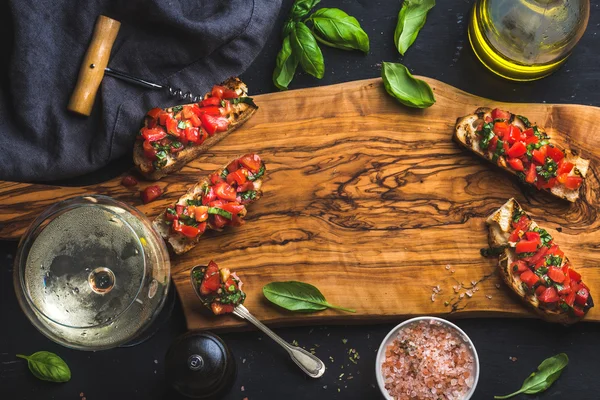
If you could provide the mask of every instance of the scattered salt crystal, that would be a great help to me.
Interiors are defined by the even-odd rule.
[[[492,295],[486,295],[486,298],[491,300],[492,299]]]
[[[500,288],[501,285],[497,283],[496,282],[495,286],[497,289],[501,289]]]
[[[509,357],[509,358],[512,362],[516,362],[517,361],[517,357]]]
[[[470,290],[468,290],[464,293],[470,298],[473,296],[473,292]]]
[[[471,284],[472,286],[476,286],[478,282],[473,280],[472,279]]]
[[[464,293],[463,293],[459,295],[459,299],[463,299],[464,297]]]
[[[240,388],[242,392],[245,391],[245,387],[244,386],[240,386],[242,387]]]
[[[446,270],[450,270],[451,267],[450,264],[447,264],[445,267]]]
[[[435,294],[434,292],[431,296],[431,301],[434,302],[435,302]]]
[[[451,273],[454,274],[455,272],[454,268],[452,271],[451,269]]]
[[[242,362],[244,365],[246,361],[245,357],[242,361]]]

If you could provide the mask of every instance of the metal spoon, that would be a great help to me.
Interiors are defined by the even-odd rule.
[[[293,361],[309,376],[313,378],[320,378],[324,373],[326,368],[324,363],[317,357],[309,352],[299,347],[291,345],[276,334],[251,314],[245,306],[239,305],[234,308],[233,314],[250,322],[284,348],[288,353]],[[197,282],[193,277],[196,269],[202,268],[202,266],[195,266],[191,272],[191,282],[195,292],[200,299],[202,299]]]

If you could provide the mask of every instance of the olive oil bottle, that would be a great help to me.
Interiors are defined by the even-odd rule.
[[[485,66],[496,74],[508,79],[518,81],[528,81],[545,77],[562,65],[584,33],[589,18],[590,8],[590,0],[477,0],[473,8],[468,30],[469,40],[476,55]]]

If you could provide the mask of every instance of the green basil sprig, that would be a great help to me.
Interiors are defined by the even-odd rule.
[[[429,107],[435,103],[435,99],[431,87],[424,81],[414,78],[404,65],[397,63],[383,62],[382,69],[382,78],[387,92],[401,103],[410,107],[421,108],[425,108]]]
[[[561,353],[543,361],[538,367],[536,372],[533,372],[524,382],[521,388],[517,391],[508,395],[502,396],[494,396],[494,399],[507,399],[521,393],[528,394],[535,394],[547,390],[560,376],[563,370],[568,364],[568,358],[566,354]]]
[[[296,0],[283,27],[283,42],[282,47],[277,56],[272,78],[274,85],[281,90],[287,89],[294,76],[299,63],[304,71],[320,80],[324,75],[324,58],[317,41],[329,46],[345,50],[360,50],[364,52],[369,52],[369,38],[356,19],[338,8],[321,8],[308,17],[311,10],[321,0]],[[312,24],[312,29],[307,24]]]
[[[398,20],[394,35],[394,42],[400,54],[405,55],[405,53],[417,38],[419,32],[425,23],[427,14],[435,5],[435,0],[404,0],[398,16]]]
[[[360,50],[366,53],[369,51],[369,39],[367,34],[361,27],[358,21],[353,17],[341,10],[336,8],[322,8],[313,13],[309,19],[313,24],[313,32],[317,40],[322,43],[329,46],[345,50]]]
[[[27,360],[29,369],[35,377],[41,380],[56,382],[68,382],[71,378],[71,372],[67,364],[56,354],[46,351],[39,351],[29,356],[18,354],[16,356]]]
[[[332,305],[327,302],[323,294],[314,286],[306,283],[295,281],[289,281],[285,282],[273,282],[268,284],[263,287],[263,293],[266,298],[273,303],[281,307],[291,311],[306,312],[310,312],[321,311],[330,308],[353,313],[356,312],[355,310]]]

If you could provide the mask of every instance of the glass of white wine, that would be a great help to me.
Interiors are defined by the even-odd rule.
[[[588,22],[590,10],[590,0],[477,0],[473,8],[468,33],[471,45],[476,55],[484,65],[494,73],[510,80],[525,81],[540,79],[550,74],[563,64],[584,33]]]
[[[15,291],[20,305],[31,322],[47,337],[64,346],[84,350],[100,350],[119,346],[137,337],[150,325],[162,308],[169,288],[170,274],[170,263],[167,249],[162,239],[154,230],[150,222],[139,210],[106,196],[87,196],[70,199],[56,204],[45,211],[34,221],[21,239],[15,260],[14,281]]]

